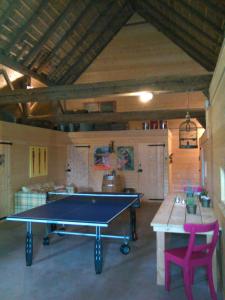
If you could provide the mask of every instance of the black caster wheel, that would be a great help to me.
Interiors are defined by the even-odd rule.
[[[45,246],[49,245],[49,237],[45,237],[44,239],[43,237],[43,245]]]
[[[130,250],[130,246],[127,244],[122,244],[120,248],[120,252],[125,255],[129,254]]]

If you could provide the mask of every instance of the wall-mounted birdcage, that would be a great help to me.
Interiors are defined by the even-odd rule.
[[[179,127],[179,148],[183,148],[188,149],[198,148],[197,132],[197,128],[196,124],[192,121],[190,119],[190,115],[187,111],[186,120],[187,121],[182,122]]]

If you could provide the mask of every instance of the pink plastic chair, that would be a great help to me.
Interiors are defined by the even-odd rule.
[[[209,224],[184,224],[184,230],[190,233],[189,242],[187,247],[176,248],[168,250],[165,250],[165,286],[168,291],[170,290],[170,263],[172,262],[182,267],[183,271],[185,291],[187,296],[188,300],[193,300],[191,285],[193,284],[194,278],[194,272],[196,267],[202,266],[206,267],[209,287],[212,299],[216,300],[217,298],[216,292],[214,286],[212,272],[212,259],[213,253],[215,249],[219,234],[219,225],[217,220],[216,222]],[[195,244],[196,237],[196,233],[210,232],[208,231],[213,231],[213,236],[211,242],[199,245]]]

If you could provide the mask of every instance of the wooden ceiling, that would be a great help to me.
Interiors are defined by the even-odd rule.
[[[73,84],[108,44],[134,13],[138,14],[170,39],[210,73],[214,70],[224,36],[225,22],[225,0],[94,0],[16,0],[1,0],[0,9],[0,63],[26,75],[32,76],[48,86],[65,85]],[[207,84],[210,82],[207,77]]]

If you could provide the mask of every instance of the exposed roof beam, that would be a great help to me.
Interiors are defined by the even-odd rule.
[[[23,36],[24,34],[29,28],[37,17],[38,17],[42,10],[48,5],[48,1],[44,0],[42,0],[42,1],[38,7],[31,16],[25,24],[15,32],[14,37],[14,39],[12,39],[10,44],[9,44],[7,48],[7,52],[10,52],[14,46],[18,43]]]
[[[225,1],[223,0],[204,0],[206,6],[211,9],[211,11],[215,12],[215,13],[218,17],[223,19],[225,15]]]
[[[207,53],[205,52],[207,51],[204,45],[200,45],[199,41],[198,41],[192,36],[189,33],[182,30],[182,35],[177,29],[177,24],[167,18],[165,14],[156,10],[150,3],[146,4],[142,2],[137,2],[144,4],[145,9],[141,8],[140,9],[139,13],[147,19],[151,23],[170,39],[173,41],[186,52],[195,60],[199,63],[205,68],[209,71],[213,71],[217,58],[215,54]],[[204,50],[200,51],[196,48],[193,47],[192,42],[193,42]],[[187,39],[182,37],[186,35]],[[174,30],[171,30],[171,26],[172,28]],[[203,53],[206,53],[204,56]]]
[[[122,18],[124,14],[124,12],[125,6],[121,12],[122,16],[118,15],[109,22],[108,24],[101,33],[100,36],[102,38],[96,38],[86,51],[82,54],[78,61],[73,65],[69,71],[68,79],[63,82],[69,84],[74,82],[88,67],[101,52],[118,32],[125,23],[126,23],[133,13],[133,11],[129,11],[125,17],[126,18]],[[88,62],[77,72],[75,72],[75,71],[84,57],[87,57]],[[95,55],[89,58],[87,55],[91,50],[92,48],[97,49]],[[106,32],[111,29],[110,35],[105,40],[103,37],[105,32]]]
[[[193,43],[202,49],[201,53],[204,53],[206,57],[212,61],[213,62],[217,60],[217,57],[215,53],[204,44],[201,44],[198,39],[197,39],[186,30],[187,27],[181,25],[178,32],[178,35],[184,36],[186,37],[185,40],[191,40],[192,44]],[[174,18],[171,19],[167,12],[168,11],[163,10],[161,5],[161,7],[159,10],[155,8],[155,9],[157,13],[158,14],[165,19],[168,24],[175,30],[178,26],[175,21],[174,23]],[[153,8],[153,7],[149,2],[148,5],[150,6],[151,12]],[[183,18],[181,16],[180,19],[180,24],[182,24],[182,22]],[[172,13],[172,11],[169,12]],[[181,34],[179,34],[180,31]],[[182,33],[181,31],[182,29]]]
[[[219,46],[216,39],[211,37],[206,30],[206,32],[205,32],[188,20],[187,15],[184,15],[176,11],[176,7],[175,5],[173,6],[168,5],[166,1],[163,1],[161,0],[156,3],[161,3],[161,8],[165,8],[163,9],[168,13],[168,10],[170,14],[171,12],[172,18],[179,20],[179,23],[182,24],[182,28],[190,29],[189,28],[199,34],[204,38],[207,43],[209,42],[212,43],[214,48],[218,48]],[[205,45],[208,49],[210,51],[212,50]],[[168,14],[166,15],[168,16]]]
[[[12,90],[14,90],[14,87],[12,83],[9,78],[7,73],[6,70],[2,69],[0,69],[0,75],[3,75],[4,79],[5,79],[6,83],[10,88]]]
[[[51,60],[55,55],[57,53],[58,49],[62,47],[64,43],[71,35],[74,31],[76,27],[80,24],[87,11],[87,10],[91,9],[91,7],[96,3],[92,0],[90,0],[90,1],[86,7],[83,10],[79,16],[72,25],[65,33],[62,37],[58,42],[47,56],[41,62],[39,66],[38,67],[38,71],[41,70],[42,66],[51,61]]]
[[[18,3],[17,1],[13,0],[9,1],[8,0],[9,4],[7,10],[1,15],[0,22],[0,28],[2,25],[7,19],[12,12],[13,14],[14,9],[17,7]]]
[[[33,47],[26,58],[25,59],[23,63],[25,65],[31,65],[38,53],[42,48],[44,45],[55,31],[57,28],[66,17],[66,16],[70,10],[74,7],[74,3],[76,3],[72,0],[67,4],[67,5],[65,9],[61,12],[57,18],[50,27],[47,31],[38,42],[38,44]]]
[[[0,63],[13,69],[22,74],[27,75],[28,75],[35,78],[43,83],[47,85],[52,85],[52,82],[48,80],[46,76],[37,74],[36,72],[30,70],[26,67],[21,64],[13,58],[6,55],[2,49],[0,47]]]
[[[141,80],[135,80],[115,81],[103,82],[88,84],[81,84],[61,86],[53,86],[46,88],[37,88],[25,90],[16,90],[9,92],[0,92],[0,104],[6,104],[22,102],[24,103],[36,101],[41,102],[74,99],[84,99],[108,95],[129,93],[146,90],[149,90],[156,93],[170,93],[194,91],[201,91],[208,89],[212,76],[207,74],[208,75],[192,76],[177,76],[157,77]]]
[[[61,68],[64,68],[65,66],[65,65],[70,57],[73,57],[73,55],[86,40],[86,39],[88,36],[93,30],[98,23],[101,17],[97,17],[93,19],[88,29],[87,29],[85,33],[76,44],[65,56],[60,62],[57,66],[52,72],[53,76],[52,77],[50,73],[50,78],[53,78],[54,82],[55,80],[55,75],[56,77],[58,73],[60,73]],[[104,17],[106,13],[110,11],[111,10],[114,3],[112,1],[108,3],[103,11],[102,10],[101,16]]]
[[[88,113],[76,114],[78,113],[70,114],[55,115],[39,116],[29,116],[29,120],[46,120],[50,121],[54,123],[59,123],[63,122],[68,123],[100,123],[121,122],[119,123],[127,122],[133,120],[139,121],[142,120],[148,120],[152,119],[165,120],[170,119],[185,118],[187,109],[168,110],[159,110],[143,111],[121,112],[99,113]],[[189,109],[190,114],[192,118],[202,118],[206,115],[204,109]]]
[[[189,1],[184,0],[180,0],[176,2],[178,2],[190,12],[188,13],[192,13],[195,17],[197,17],[202,24],[207,23],[207,24],[212,30],[216,32],[220,35],[224,34],[223,33],[223,30],[219,27],[214,24],[211,20],[210,18],[206,18],[199,12],[192,7]]]
[[[189,44],[182,38],[179,37],[166,27],[165,28],[164,24],[159,21],[158,18],[151,16],[147,15],[143,12],[139,12],[142,16],[148,20],[150,24],[151,24],[170,39],[171,40],[179,47],[185,51],[190,57],[196,61],[203,67],[207,70],[212,71],[214,70],[214,65],[211,64],[213,63],[208,62],[208,60],[203,58],[202,55],[203,54],[198,51],[193,49],[193,47]]]
[[[14,87],[12,83],[9,78],[8,74],[7,74],[6,70],[2,69],[0,69],[0,76],[1,74],[4,78],[6,82],[7,86],[9,86],[10,90],[12,90],[13,92],[14,88]],[[17,103],[17,105],[21,113],[23,113],[24,109],[23,111],[23,105],[21,103]]]

